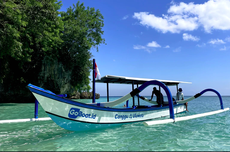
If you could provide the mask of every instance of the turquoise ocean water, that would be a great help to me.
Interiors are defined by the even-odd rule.
[[[0,124],[0,151],[70,151],[176,151],[226,151],[230,151],[230,112],[228,111],[223,113],[191,120],[146,127],[142,122],[127,124],[117,127],[110,128],[85,132],[76,132],[65,130],[58,126],[52,121],[28,122],[20,123]],[[0,104],[0,120],[31,118],[34,118],[34,104],[30,103],[31,104]],[[176,115],[178,117],[202,113],[220,109],[220,105],[218,97],[212,97],[202,96],[188,103],[189,112]],[[230,107],[230,97],[223,97],[224,107]],[[47,115],[40,105],[39,107],[39,117],[47,117]],[[103,102],[107,100],[107,97],[102,97],[96,101],[99,102]],[[110,101],[117,99],[119,97],[111,97]],[[82,102],[91,102],[91,100],[79,100]],[[118,106],[123,106],[123,104]]]

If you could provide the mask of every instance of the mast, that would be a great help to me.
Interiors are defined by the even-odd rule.
[[[92,103],[95,103],[95,59],[93,59],[93,94]]]

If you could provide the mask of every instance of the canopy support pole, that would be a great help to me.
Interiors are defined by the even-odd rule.
[[[132,92],[134,89],[134,81],[132,81]],[[133,108],[135,105],[135,100],[133,95]]]
[[[107,81],[107,102],[109,102],[109,83]]]
[[[138,95],[138,106],[140,106],[139,93]],[[137,83],[137,87],[138,89],[138,85]]]

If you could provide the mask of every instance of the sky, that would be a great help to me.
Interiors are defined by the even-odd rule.
[[[98,66],[101,76],[110,75],[168,80],[191,82],[193,84],[180,84],[179,87],[183,88],[184,95],[191,96],[205,89],[210,88],[217,90],[221,95],[230,96],[230,4],[230,0],[170,0],[80,0],[87,7],[93,7],[99,10],[104,17],[103,37],[106,43],[99,46],[99,52],[95,49],[91,49],[92,54]],[[109,89],[110,96],[122,96],[128,94],[132,89],[132,85],[110,84]],[[106,84],[96,83],[96,92],[102,96],[106,96]],[[65,11],[78,1],[74,0],[64,0],[60,11]],[[147,96],[151,96],[152,86],[142,91],[139,95]],[[173,96],[176,94],[176,87],[169,87]],[[203,95],[216,95],[211,92]]]

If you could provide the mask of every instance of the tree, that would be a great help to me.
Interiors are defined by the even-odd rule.
[[[9,1],[0,0],[0,78],[0,90],[1,102],[5,100],[17,101],[17,99],[23,100],[31,94],[26,87],[28,83],[31,83],[51,90],[57,93],[70,93],[75,90],[82,91],[90,89],[89,84],[90,80],[89,77],[92,66],[91,55],[90,49],[94,47],[98,50],[98,46],[106,41],[100,36],[103,34],[102,27],[104,26],[102,14],[96,9],[87,7],[87,9],[79,2],[72,7],[68,8],[67,12],[58,12],[61,6],[61,2],[57,2],[57,0],[7,0]]]
[[[101,44],[105,44],[105,40],[102,37],[103,33],[102,28],[104,26],[103,17],[99,10],[95,10],[94,8],[88,8],[90,7],[85,8],[83,3],[78,2],[77,4],[72,7],[68,8],[66,12],[61,12],[61,15],[64,25],[63,35],[61,37],[64,42],[62,45],[61,50],[58,51],[61,57],[59,60],[62,62],[66,70],[71,71],[71,85],[79,91],[84,90],[89,90],[89,84],[90,80],[89,78],[92,67],[92,62],[90,59],[92,56],[90,50],[92,48],[96,48],[98,52],[98,46]]]
[[[18,94],[22,94],[28,91],[25,87],[28,83],[32,83],[37,84],[38,76],[41,68],[41,64],[43,59],[46,55],[52,56],[56,56],[59,54],[56,51],[62,41],[60,37],[60,33],[59,31],[63,30],[63,24],[60,16],[57,10],[61,8],[61,3],[54,0],[47,1],[45,0],[11,0],[5,1],[1,0],[0,3],[0,59],[1,66],[0,81],[0,85],[1,97],[5,96],[9,96]]]

